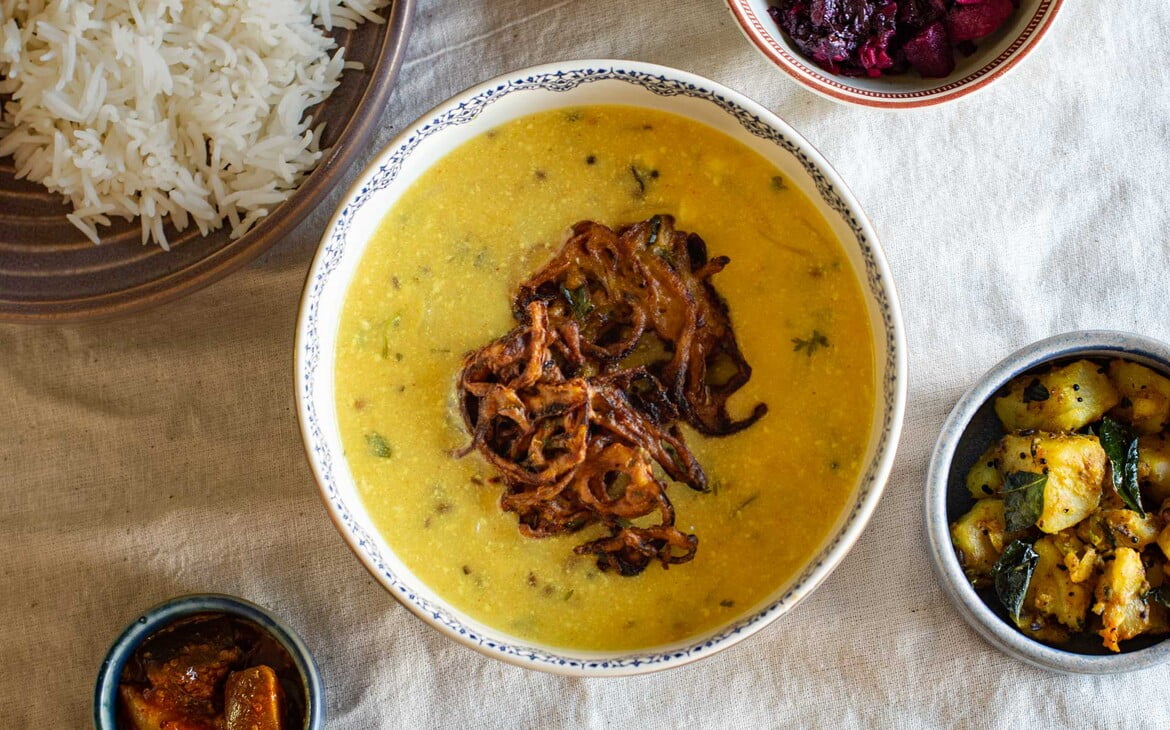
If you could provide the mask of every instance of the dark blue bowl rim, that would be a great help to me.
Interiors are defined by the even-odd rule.
[[[947,417],[931,455],[926,481],[924,505],[926,533],[936,577],[959,613],[985,641],[1017,660],[1051,671],[1068,674],[1110,674],[1143,670],[1170,661],[1170,638],[1141,650],[1109,655],[1089,655],[1061,650],[1026,637],[986,606],[963,575],[951,545],[946,510],[950,468],[956,445],[978,409],[1015,376],[1049,362],[1075,356],[1112,355],[1147,363],[1170,375],[1170,345],[1148,336],[1113,330],[1080,330],[1057,335],[1036,342],[1010,354],[983,375],[958,401]]]
[[[205,613],[225,613],[251,621],[270,633],[289,652],[302,678],[306,699],[306,722],[304,727],[310,730],[319,730],[325,727],[324,690],[319,670],[308,648],[300,637],[280,619],[268,610],[244,599],[224,594],[203,593],[184,595],[162,602],[145,611],[129,625],[113,643],[102,663],[95,687],[93,714],[94,727],[98,730],[116,730],[116,701],[119,678],[129,657],[146,637],[174,621],[188,616]]]

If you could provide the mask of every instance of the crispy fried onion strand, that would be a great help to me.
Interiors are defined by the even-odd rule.
[[[666,566],[693,559],[699,539],[676,529],[674,509],[654,468],[656,462],[666,476],[702,492],[708,480],[675,424],[680,418],[709,436],[731,434],[752,424],[767,411],[760,403],[747,418],[735,422],[727,412],[726,399],[750,379],[751,369],[737,346],[726,305],[708,280],[728,264],[726,256],[708,260],[705,245],[698,236],[675,230],[670,216],[658,216],[616,232],[594,222],[577,223],[561,251],[521,287],[514,301],[519,327],[466,356],[459,383],[462,418],[473,440],[461,455],[476,449],[499,471],[505,487],[500,506],[518,515],[521,532],[534,538],[574,532],[600,522],[610,534],[574,548],[578,554],[595,554],[599,568],[636,576],[654,559]],[[656,514],[659,523],[649,526],[630,522]]]
[[[759,403],[748,417],[736,422],[727,413],[726,400],[749,380],[752,371],[739,349],[725,303],[709,280],[731,261],[725,255],[709,259],[704,241],[697,235],[675,230],[671,216],[657,216],[616,232],[590,220],[576,224],[559,254],[520,287],[513,308],[521,316],[529,302],[539,299],[548,304],[549,326],[563,336],[556,348],[573,372],[591,358],[603,373],[622,368],[622,360],[633,354],[645,335],[652,332],[669,357],[653,364],[650,371],[665,385],[683,420],[705,435],[726,435],[747,427],[764,415],[767,406]]]

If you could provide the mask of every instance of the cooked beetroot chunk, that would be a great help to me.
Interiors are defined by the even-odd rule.
[[[983,0],[977,3],[960,3],[951,8],[947,17],[947,23],[952,41],[975,40],[986,36],[998,29],[1014,12],[1013,0]]]
[[[897,20],[899,27],[900,35],[905,35],[905,31],[917,31],[945,17],[948,7],[946,0],[899,0]]]
[[[861,65],[869,76],[882,76],[882,70],[890,68],[894,63],[889,51],[890,44],[895,32],[895,17],[897,10],[897,4],[891,1],[882,6],[874,17],[874,34],[865,40],[859,49],[858,54]]]
[[[955,67],[954,50],[959,46],[967,56],[974,50],[971,41],[985,36],[999,28],[1018,6],[1018,0],[774,0],[768,12],[799,51],[830,72],[849,76],[898,74],[912,67],[925,77],[942,77],[950,74]]]
[[[924,77],[931,78],[940,78],[948,75],[955,69],[955,58],[946,29],[941,21],[936,21],[925,28],[903,45],[903,52],[908,63]]]
[[[893,65],[889,45],[894,35],[897,4],[892,0],[877,3],[872,0],[781,0],[780,4],[769,8],[769,13],[800,51],[831,72],[849,75],[880,75],[882,69]]]

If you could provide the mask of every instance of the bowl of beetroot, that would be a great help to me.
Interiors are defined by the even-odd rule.
[[[811,91],[838,101],[879,108],[915,108],[957,99],[984,87],[1003,76],[1036,47],[1053,22],[1064,0],[725,0],[747,38],[767,58]]]

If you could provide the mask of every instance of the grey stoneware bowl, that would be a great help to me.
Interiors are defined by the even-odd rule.
[[[307,647],[298,635],[280,619],[268,610],[243,599],[223,594],[194,594],[174,598],[145,611],[130,624],[112,645],[99,670],[94,697],[94,727],[98,730],[116,730],[118,684],[125,665],[142,641],[157,631],[180,619],[198,614],[219,613],[244,619],[258,626],[283,646],[293,661],[301,677],[306,702],[304,724],[298,727],[307,730],[321,730],[325,728],[324,689],[319,671]]]
[[[1143,336],[1111,331],[1079,331],[1047,338],[1011,354],[982,377],[958,402],[945,422],[931,458],[926,484],[925,509],[927,536],[937,578],[962,617],[989,643],[1015,659],[1052,671],[1073,674],[1112,674],[1146,669],[1170,660],[1170,641],[1157,637],[1138,637],[1124,643],[1122,653],[1112,653],[1102,647],[1096,634],[1076,637],[1062,650],[1031,639],[1017,631],[991,589],[974,589],[962,571],[949,534],[949,524],[968,511],[974,502],[965,488],[965,475],[989,444],[1004,434],[993,408],[992,399],[1013,377],[1048,365],[1081,358],[1122,358],[1138,362],[1170,377],[1170,345]]]

